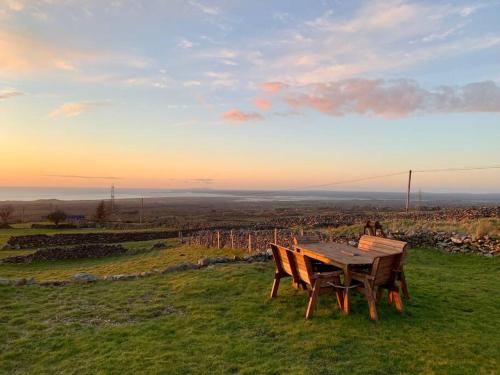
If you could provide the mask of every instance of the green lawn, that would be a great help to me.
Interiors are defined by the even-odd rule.
[[[200,270],[180,272],[123,282],[99,282],[89,285],[70,285],[62,287],[0,287],[0,374],[210,374],[217,373],[269,374],[498,374],[500,351],[500,268],[497,259],[461,254],[452,255],[421,249],[411,251],[407,271],[411,298],[402,317],[383,301],[379,306],[379,324],[369,321],[366,303],[360,298],[354,298],[352,315],[342,316],[336,308],[333,296],[321,296],[319,306],[313,319],[304,321],[307,296],[284,283],[278,298],[273,301],[268,298],[273,272],[273,263],[233,264]]]

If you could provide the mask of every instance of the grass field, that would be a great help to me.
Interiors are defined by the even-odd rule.
[[[244,255],[243,250],[220,249],[186,245],[180,246],[177,240],[154,240],[148,241],[123,243],[124,247],[140,252],[130,255],[124,255],[94,259],[34,262],[30,264],[0,264],[0,277],[11,278],[27,278],[34,277],[37,281],[54,280],[63,280],[68,279],[75,274],[81,272],[89,272],[99,276],[134,273],[151,270],[155,268],[164,268],[170,265],[185,262],[196,262],[203,257],[211,257],[225,255]],[[0,251],[0,257],[24,254],[31,252],[30,250],[16,250],[12,251]],[[154,243],[165,243],[166,247],[156,250],[149,250]]]
[[[417,249],[410,252],[407,274],[411,297],[403,317],[383,302],[379,306],[379,324],[369,321],[366,303],[359,297],[354,299],[352,315],[344,316],[338,313],[333,296],[322,296],[315,316],[309,322],[303,319],[308,296],[284,283],[278,298],[272,301],[268,298],[273,272],[273,263],[233,264],[200,270],[180,272],[123,282],[99,282],[89,285],[70,285],[62,287],[0,287],[0,374],[204,374],[221,373],[268,374],[498,374],[500,353],[500,291],[500,268],[497,260],[471,255],[450,255],[431,250]]]

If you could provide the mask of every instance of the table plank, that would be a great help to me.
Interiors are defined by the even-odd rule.
[[[377,251],[363,251],[346,244],[334,243],[312,243],[310,244],[300,244],[295,247],[304,252],[304,254],[310,257],[321,261],[325,263],[332,264],[340,267],[352,265],[368,265],[372,264],[376,256],[385,255]]]

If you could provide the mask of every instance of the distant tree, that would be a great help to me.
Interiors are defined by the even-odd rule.
[[[48,220],[52,222],[57,226],[61,222],[65,220],[67,216],[65,212],[59,209],[56,209],[56,210],[50,213],[47,217]]]
[[[101,224],[105,222],[107,218],[109,213],[107,209],[104,201],[100,201],[100,202],[97,207],[96,210],[94,217],[94,220]]]
[[[0,209],[0,219],[3,225],[8,225],[8,223],[12,217],[12,216],[14,212],[14,208],[12,205],[8,205],[1,208]]]

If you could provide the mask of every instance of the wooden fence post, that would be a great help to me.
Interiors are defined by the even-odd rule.
[[[249,232],[248,239],[248,253],[251,254],[252,250],[252,238],[250,233]]]
[[[231,249],[234,249],[234,239],[233,230],[231,229],[230,233]]]
[[[183,242],[183,236],[182,231],[179,231],[178,235],[179,237],[179,239],[182,245]]]
[[[274,243],[277,244],[277,228],[275,228],[274,231]]]
[[[220,249],[220,231],[217,231],[217,248]]]

